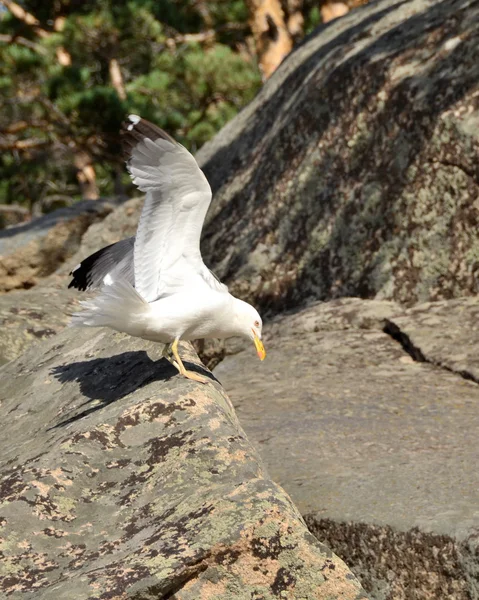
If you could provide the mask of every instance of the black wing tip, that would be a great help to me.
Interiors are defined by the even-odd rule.
[[[122,150],[125,160],[129,160],[136,145],[145,139],[149,139],[155,141],[160,138],[165,140],[177,146],[177,142],[167,133],[159,127],[147,120],[137,115],[130,114],[125,122],[123,122],[120,133],[122,141]]]
[[[86,291],[89,286],[88,276],[89,274],[88,269],[84,267],[81,263],[78,267],[68,274],[73,277],[68,286],[68,289],[74,288],[80,291]]]
[[[103,248],[89,256],[79,263],[69,274],[73,278],[68,285],[68,289],[75,288],[81,291],[85,291],[90,288],[92,281],[91,272],[98,258],[102,255],[104,251],[112,246],[108,246]]]
[[[75,288],[81,291],[86,291],[92,289],[97,289],[102,286],[104,277],[120,263],[128,253],[132,253],[134,245],[135,237],[133,236],[107,246],[93,253],[78,264],[69,274],[73,278],[69,283],[68,288]]]
[[[86,284],[84,284],[80,283],[77,279],[73,279],[70,283],[69,282],[68,289],[73,288],[77,289],[79,291],[85,291],[88,289]]]

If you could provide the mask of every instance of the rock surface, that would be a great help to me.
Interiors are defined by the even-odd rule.
[[[417,361],[430,363],[449,371],[459,374],[464,378],[479,383],[479,303],[478,297],[471,297],[454,300],[420,304],[406,311],[403,316],[397,316],[391,321],[387,321],[387,329],[390,334],[397,338]]]
[[[87,294],[81,294],[76,290],[68,290],[67,286],[71,278],[68,274],[79,262],[100,248],[135,234],[143,198],[134,198],[115,207],[112,203],[87,202],[76,205],[77,213],[71,209],[62,209],[44,217],[38,222],[34,222],[18,228],[0,231],[0,250],[8,255],[6,260],[2,257],[3,267],[11,263],[17,265],[10,276],[3,276],[0,268],[0,288],[26,287],[31,289],[14,289],[8,294],[0,295],[0,365],[21,355],[31,343],[58,333],[68,324],[69,316],[78,306],[78,302],[87,298]],[[54,242],[58,247],[52,258],[45,248]],[[50,274],[39,279],[39,271]],[[59,235],[59,231],[68,232],[66,236]],[[35,281],[39,283],[31,288]]]
[[[141,205],[137,198],[114,209],[96,202],[92,214],[54,213],[44,220],[0,233],[1,291],[39,284],[30,291],[11,292],[0,299],[0,354],[5,361],[32,349],[1,369],[4,436],[0,444],[2,470],[0,515],[3,589],[13,598],[158,598],[252,598],[250,584],[262,598],[361,598],[357,583],[341,562],[308,535],[297,511],[275,481],[285,486],[312,530],[348,562],[375,600],[468,600],[479,597],[478,367],[477,299],[452,297],[477,293],[478,257],[479,1],[380,0],[316,31],[289,57],[252,103],[197,155],[216,193],[202,242],[206,262],[243,298],[252,300],[269,316],[293,307],[297,311],[277,318],[266,327],[268,360],[259,366],[251,349],[235,343],[210,353],[213,361],[224,358],[215,371],[230,394],[247,433],[262,454],[272,481],[244,436],[228,400],[216,383],[200,389],[176,378],[170,368],[152,364],[145,351],[158,358],[160,348],[105,332],[60,332],[68,316],[54,307],[72,308],[75,296],[64,290],[70,268],[97,248],[135,233]],[[376,300],[344,299],[297,310],[306,300],[358,295]],[[405,310],[403,304],[446,298]]]
[[[57,210],[33,221],[11,228],[0,230],[0,292],[10,291],[16,289],[28,289],[37,284],[38,280],[51,274],[78,250],[84,234],[92,223],[103,220],[120,202],[114,201],[101,200],[80,202],[71,207]]]
[[[249,354],[244,350],[225,358],[213,372],[225,386],[248,436],[259,450],[271,475],[287,490],[306,519],[309,527],[346,561],[375,600],[471,599],[479,596],[479,537],[479,444],[479,388],[475,380],[479,350],[478,298],[468,298],[420,305],[406,310],[391,302],[345,299],[314,305],[298,313],[278,318],[265,329],[268,360],[252,371]]]
[[[123,203],[106,217],[103,221],[92,224],[82,238],[81,244],[76,253],[57,270],[55,274],[56,278],[64,277],[82,260],[98,250],[119,240],[135,235],[144,201],[144,197],[137,197]]]
[[[347,566],[309,533],[300,515],[284,491],[270,479],[246,437],[221,386],[215,382],[202,386],[179,377],[171,365],[152,361],[145,352],[145,348],[157,359],[162,347],[105,331],[67,330],[33,348],[0,370],[2,385],[0,394],[3,431],[0,443],[0,526],[1,530],[0,595],[5,598],[42,600],[175,598],[183,600],[211,599],[234,600],[287,598],[306,600],[358,600],[366,597]]]
[[[18,357],[32,344],[55,335],[65,328],[69,320],[69,315],[78,308],[78,295],[71,290],[42,285],[29,290],[15,290],[8,294],[0,295],[0,365]]]
[[[382,0],[356,10],[318,30],[289,56],[251,104],[200,150],[198,157],[216,193],[204,237],[204,252],[219,275],[234,283],[234,289],[273,312],[294,306],[306,298],[326,299],[345,296],[391,299],[405,303],[476,294],[479,265],[479,2],[420,0],[405,1]]]

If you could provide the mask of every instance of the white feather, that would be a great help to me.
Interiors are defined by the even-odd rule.
[[[80,302],[83,310],[72,315],[70,326],[91,326],[96,327],[105,326],[118,330],[140,338],[147,325],[151,310],[150,306],[128,282],[120,280],[102,288],[101,293],[93,299]]]
[[[130,131],[133,130],[134,126],[141,120],[141,117],[137,115],[132,114],[128,116],[128,120],[132,123],[126,128]]]
[[[151,302],[161,297],[177,292],[186,287],[190,289],[207,286],[216,291],[227,291],[226,287],[217,280],[204,265],[200,251],[200,239],[202,227],[212,196],[209,184],[192,155],[180,144],[160,138],[154,141],[147,138],[134,147],[128,167],[133,181],[138,188],[147,193],[137,232],[134,249],[135,286],[142,297]]]

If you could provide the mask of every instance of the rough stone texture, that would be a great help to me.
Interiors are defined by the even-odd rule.
[[[427,304],[405,310],[390,302],[344,299],[311,306],[296,314],[277,318],[265,331],[268,359],[259,367],[251,369],[249,348],[226,357],[213,372],[224,384],[247,434],[259,450],[271,475],[289,492],[312,530],[346,561],[375,600],[445,600],[468,600],[479,597],[479,444],[479,386],[471,380],[479,351],[477,328],[478,299],[466,298]]]
[[[79,203],[72,209],[61,209],[25,226],[0,231],[0,251],[7,257],[1,257],[0,268],[0,290],[13,290],[8,294],[0,296],[0,364],[13,360],[22,354],[31,343],[59,332],[69,322],[69,315],[77,308],[78,301],[88,296],[66,288],[70,280],[69,273],[78,263],[93,252],[104,246],[135,234],[143,198],[134,198],[116,207],[115,203],[99,201]],[[15,287],[33,288],[25,290],[14,290]],[[10,273],[4,274],[13,265]]]
[[[383,0],[358,9],[315,32],[289,56],[251,104],[200,150],[198,157],[216,193],[204,237],[204,252],[219,275],[234,283],[233,288],[271,311],[292,307],[307,297],[323,299],[353,295],[411,303],[477,293],[479,236],[479,2],[458,0],[414,0],[406,2]]]
[[[351,565],[375,600],[470,600],[479,598],[478,352],[476,300],[460,298],[405,309],[388,299],[405,304],[477,293],[478,257],[479,1],[380,0],[316,31],[289,57],[252,103],[197,155],[216,193],[202,243],[206,262],[244,298],[253,300],[268,315],[310,300],[357,294],[377,301],[337,300],[276,319],[266,328],[268,359],[260,366],[251,347],[233,341],[219,351],[208,348],[212,363],[225,356],[215,371],[231,394],[241,419],[272,474],[293,497],[311,528]],[[39,586],[35,598],[107,597],[118,598],[236,598],[245,580],[260,588],[260,597],[301,597],[303,586],[316,587],[324,596],[335,583],[357,589],[341,562],[326,568],[325,550],[312,544],[287,496],[270,481],[240,430],[229,403],[218,387],[198,388],[170,377],[174,371],[154,365],[143,351],[151,345],[103,333],[64,333],[41,342],[2,370],[3,424],[9,427],[0,452],[9,478],[1,482],[8,501],[0,509],[4,532],[0,570],[12,598],[33,595],[20,586]],[[32,328],[34,307],[66,281],[66,274],[77,262],[100,247],[134,233],[142,201],[135,198],[90,227],[83,222],[50,235],[44,221],[39,236],[47,251],[37,251],[37,222],[22,227],[13,279],[1,289],[30,285],[50,273],[34,291],[9,294],[12,304],[0,304],[4,353],[19,354],[40,331],[61,329],[64,317],[50,311]],[[0,237],[0,253],[13,256],[14,235],[8,231],[8,253]],[[11,334],[15,327],[31,327],[30,335]]]
[[[169,363],[151,361],[144,348],[157,358],[162,347],[104,331],[66,330],[51,339],[47,339],[1,369],[0,411],[3,428],[0,444],[0,550],[0,591],[1,598],[47,600],[125,599],[238,600],[285,598],[307,600],[352,600],[366,597],[347,566],[311,535],[288,496],[268,476],[240,426],[227,396],[217,382],[201,386],[178,376]],[[190,352],[188,360],[198,362]]]
[[[83,235],[94,222],[102,220],[118,205],[118,201],[99,200],[80,202],[71,207],[57,210],[40,218],[18,226],[0,230],[0,292],[34,287],[39,279],[52,273],[77,251],[82,240]]]
[[[75,253],[80,245],[83,235],[93,222],[101,220],[112,211],[117,203],[105,201],[80,202],[72,207],[58,210],[28,223],[0,231],[0,250],[1,254],[0,271],[0,291],[9,291],[15,289],[31,288],[42,278],[52,273],[67,259]]]
[[[347,558],[354,567],[354,571],[374,600],[469,600],[477,598],[477,579],[479,550],[478,537],[472,531],[468,540],[459,543],[449,536],[427,533],[416,528],[406,531],[402,531],[386,526],[353,522],[337,522],[314,514],[306,516],[306,521],[311,531],[319,538],[328,542],[340,556]]]
[[[23,290],[13,291],[8,294],[0,295],[0,365],[18,357],[32,344],[40,340],[54,336],[65,327],[69,320],[69,316],[78,306],[78,295],[69,290],[59,290],[53,287],[38,286],[30,290]]]
[[[421,304],[406,311],[403,316],[395,318],[387,323],[387,331],[399,341],[415,360],[428,362],[459,374],[465,378],[479,383],[479,302],[477,297]]]

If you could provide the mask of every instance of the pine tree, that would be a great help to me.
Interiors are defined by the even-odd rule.
[[[72,199],[111,193],[123,170],[118,144],[119,126],[127,113],[138,113],[163,127],[193,151],[214,134],[255,95],[262,80],[254,57],[248,50],[248,13],[243,0],[229,0],[225,2],[148,0],[117,1],[113,0],[25,0],[20,4],[3,0],[6,10],[0,12],[0,204],[15,202],[40,210],[47,210]]]
[[[160,125],[194,152],[254,97],[261,84],[277,67],[296,42],[319,23],[328,5],[342,0],[90,0],[0,0],[0,218],[7,206],[15,203],[21,216],[23,204],[34,215],[82,198],[94,198],[120,191],[129,183],[119,151],[119,128],[127,113],[138,113]],[[367,0],[344,0],[349,7]]]

